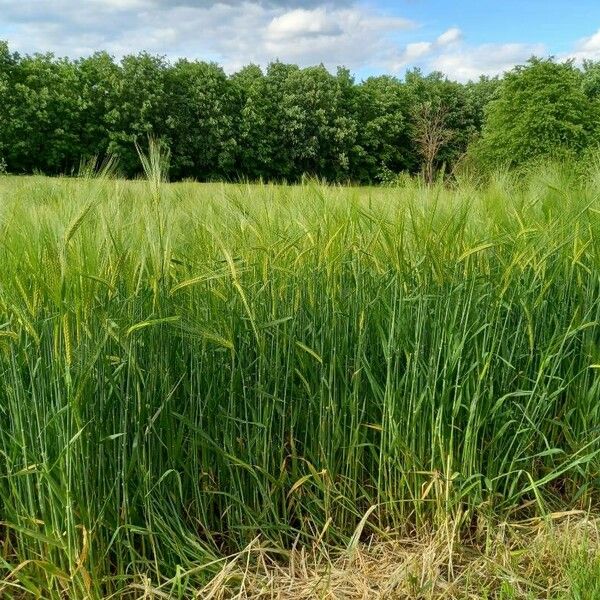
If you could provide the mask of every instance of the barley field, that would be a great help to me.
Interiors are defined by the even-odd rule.
[[[392,188],[328,186],[309,180],[302,185],[168,183],[162,182],[160,159],[146,160],[147,179],[127,182],[105,173],[76,178],[0,177],[0,596],[8,598],[592,598],[586,595],[594,584],[600,596],[597,532],[578,536],[583,541],[570,553],[553,543],[570,562],[545,578],[533,568],[516,567],[514,579],[491,577],[488,597],[474,591],[476,573],[462,595],[435,587],[465,571],[459,548],[478,548],[481,556],[490,556],[509,523],[592,529],[600,492],[600,168],[590,166],[583,177],[566,166],[549,165],[519,176],[500,174],[477,186],[467,181],[426,186],[410,179]],[[354,595],[308,587],[291,595],[270,590],[267,575],[249,592],[250,573],[277,573],[303,548],[321,548],[315,565],[326,563],[331,583],[337,547],[354,556],[412,539],[400,548],[423,548],[424,540],[444,539],[445,550],[426,582],[410,581],[412,592],[384,587]],[[560,595],[574,589],[568,574],[588,569],[581,596]],[[535,555],[541,568],[551,563],[548,549]]]

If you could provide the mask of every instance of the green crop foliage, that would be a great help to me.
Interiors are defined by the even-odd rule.
[[[541,515],[551,510],[593,505],[600,490],[600,170],[576,180],[567,167],[548,166],[517,182],[507,175],[493,176],[484,188],[424,186],[415,181],[388,188],[327,187],[311,181],[299,186],[163,183],[164,161],[155,155],[144,161],[148,180],[126,182],[107,175],[66,179],[0,177],[0,578],[9,597],[106,597],[145,577],[170,598],[181,597],[221,567],[219,560],[258,539],[276,553],[315,540],[352,547],[362,536],[388,529],[403,532],[453,521],[468,536],[485,522]]]

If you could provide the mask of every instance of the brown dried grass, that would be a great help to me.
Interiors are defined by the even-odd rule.
[[[584,553],[590,564],[600,559],[600,519],[576,513],[558,513],[546,519],[504,525],[496,529],[495,534],[477,543],[464,543],[453,537],[451,527],[405,539],[371,540],[354,548],[333,555],[322,549],[298,549],[292,552],[285,564],[272,560],[268,552],[255,543],[227,563],[218,575],[206,586],[196,592],[196,597],[208,600],[361,600],[412,599],[427,600],[496,598],[503,591],[507,598],[556,598],[569,591],[567,572],[573,561]]]

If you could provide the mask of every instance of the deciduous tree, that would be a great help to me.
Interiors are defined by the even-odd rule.
[[[482,136],[474,151],[481,162],[491,167],[500,165],[515,166],[542,157],[558,158],[577,155],[587,146],[596,119],[593,103],[583,90],[583,75],[572,62],[557,63],[552,59],[542,59],[532,58],[527,65],[517,67],[506,74],[498,90],[498,95],[488,106]]]

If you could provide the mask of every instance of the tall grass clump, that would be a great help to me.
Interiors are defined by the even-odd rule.
[[[600,481],[600,172],[577,180],[559,166],[541,168],[518,181],[505,174],[494,177],[483,187],[426,187],[406,181],[401,188],[341,188],[308,183],[301,186],[165,184],[160,159],[145,159],[148,181],[124,182],[109,175],[71,179],[7,178],[0,180],[0,591],[10,597],[99,598],[125,592],[133,581],[159,587],[165,597],[182,598],[220,568],[220,560],[258,540],[275,553],[314,541],[350,547],[368,533],[454,525],[460,535],[480,535],[496,520],[527,518],[570,507],[588,509],[597,501]]]

